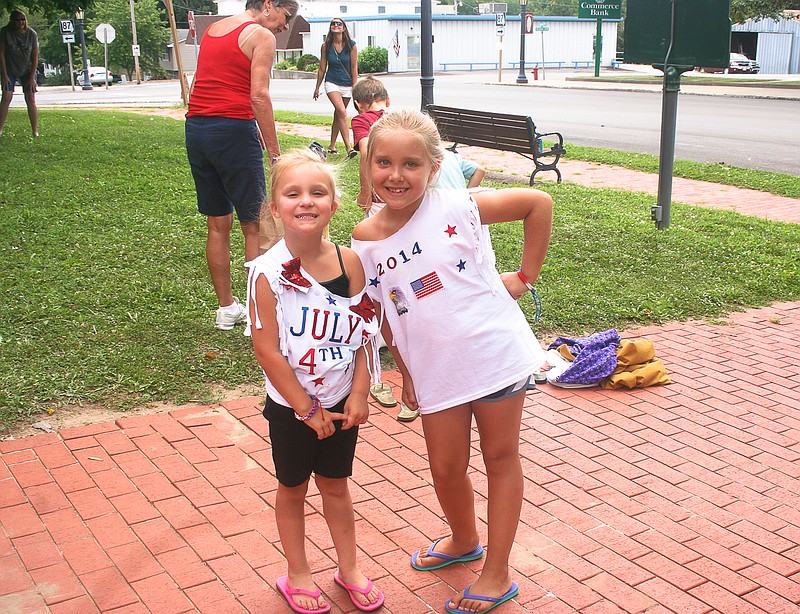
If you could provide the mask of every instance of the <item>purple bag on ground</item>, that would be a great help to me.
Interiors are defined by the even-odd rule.
[[[603,379],[611,375],[617,366],[617,356],[616,351],[620,344],[621,339],[615,328],[581,338],[569,338],[559,337],[549,345],[549,349],[555,349],[562,345],[566,345],[575,358],[571,365],[556,378],[556,382],[566,384],[597,385]]]

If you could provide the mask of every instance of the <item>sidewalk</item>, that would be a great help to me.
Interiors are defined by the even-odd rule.
[[[566,390],[544,385],[527,396],[521,441],[526,496],[511,562],[521,595],[495,611],[504,614],[622,613],[791,613],[800,611],[800,442],[800,301],[739,313],[714,322],[693,321],[624,331],[624,339],[651,338],[673,381],[671,385],[630,391]],[[0,612],[11,614],[66,613],[290,613],[273,582],[286,571],[274,523],[275,478],[258,396],[211,406],[190,406],[168,413],[131,417],[0,444]],[[362,428],[352,483],[359,546],[366,571],[386,594],[385,613],[442,613],[445,600],[474,580],[481,561],[426,573],[412,570],[408,555],[446,533],[428,470],[420,420],[405,425],[394,420],[395,410],[374,405],[370,423]],[[321,513],[321,500],[313,490],[306,513],[309,556],[318,582],[337,614],[356,611],[344,592],[334,584],[335,556]],[[621,189],[641,189],[619,173],[564,164],[565,180],[622,181]],[[476,490],[482,538],[486,538],[486,478],[476,441],[471,473]],[[778,204],[760,193],[756,215],[797,222],[798,201]],[[734,206],[735,195],[722,186],[693,182],[703,206]],[[489,167],[528,177],[530,161],[506,154]],[[390,372],[386,379],[397,387],[399,374]]]

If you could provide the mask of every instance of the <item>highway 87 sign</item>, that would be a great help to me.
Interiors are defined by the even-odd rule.
[[[62,37],[62,43],[75,43],[74,25],[71,19],[60,19],[59,22],[60,30]]]

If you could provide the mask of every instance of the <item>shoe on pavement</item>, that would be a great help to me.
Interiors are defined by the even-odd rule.
[[[412,422],[418,417],[420,413],[419,409],[413,410],[409,408],[403,403],[401,403],[401,409],[397,416],[397,420],[403,422]]]
[[[397,401],[393,396],[391,387],[388,384],[381,382],[370,387],[370,395],[381,405],[385,407],[393,407],[397,405]]]
[[[247,312],[245,307],[240,303],[238,299],[234,297],[234,303],[226,307],[220,307],[216,312],[216,317],[215,328],[222,330],[232,330],[236,324],[243,323],[247,321]]]

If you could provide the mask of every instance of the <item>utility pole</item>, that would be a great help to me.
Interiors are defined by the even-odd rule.
[[[185,75],[183,69],[181,53],[173,7],[172,0],[165,0],[172,36],[174,50],[176,55],[176,59],[180,82],[183,105],[188,105],[188,89]]]
[[[130,6],[132,29],[132,42],[133,48],[132,51],[134,59],[136,80],[137,84],[141,84],[138,49],[135,52],[134,49],[138,48],[136,24],[134,6],[134,0],[130,0]]]

